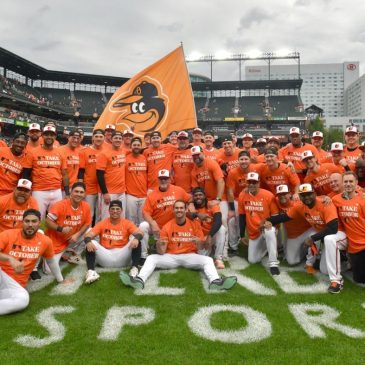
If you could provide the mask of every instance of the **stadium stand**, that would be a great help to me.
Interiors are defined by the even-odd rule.
[[[95,112],[99,114],[101,114],[101,113],[105,106],[104,103],[102,95],[100,92],[96,92],[86,91],[75,90],[74,93],[75,97],[78,102],[80,106],[80,113],[82,114],[89,115],[94,113]]]
[[[257,118],[261,117],[262,118],[264,114],[263,111],[264,102],[265,98],[262,96],[246,96],[244,97],[240,97],[239,100],[239,111],[237,114],[238,117],[250,117]]]
[[[226,117],[233,117],[234,113],[233,108],[234,110],[235,98],[236,97],[216,97],[214,98],[210,98],[209,101],[208,106],[208,110],[206,114],[207,119],[222,119]]]
[[[272,109],[272,117],[289,117],[302,116],[303,112],[298,111],[298,107],[300,104],[299,100],[297,96],[288,96],[282,95],[284,96],[273,96],[269,98],[269,103]]]

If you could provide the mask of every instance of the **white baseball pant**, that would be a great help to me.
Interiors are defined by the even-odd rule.
[[[228,257],[228,252],[227,254],[228,248],[228,221],[227,223],[228,217],[228,210],[229,212],[228,202],[226,201],[221,201],[220,204],[219,204],[222,216],[222,225],[226,228],[225,235],[225,240],[224,253],[223,255],[225,258]]]
[[[228,239],[229,247],[234,250],[238,250],[239,242],[239,223],[238,206],[238,202],[234,200],[235,212],[235,217],[230,219],[227,223],[228,229]]]
[[[86,195],[85,200],[89,205],[90,207],[92,217],[96,216],[95,217],[95,223],[99,222],[98,221],[97,219],[98,219],[96,208],[97,208],[98,194],[88,194],[90,195]]]
[[[264,256],[268,253],[268,261],[269,267],[276,267],[280,264],[277,258],[277,244],[276,231],[274,227],[268,229],[264,229],[264,231],[256,240],[249,239],[248,256],[248,261],[251,263],[257,263],[261,261]]]
[[[129,194],[126,194],[126,203],[125,212],[126,218],[130,220],[137,226],[143,221],[143,217],[142,213],[146,198],[147,197],[139,198]]]
[[[103,219],[109,218],[109,204],[105,204],[103,196],[103,194],[99,193],[98,200],[99,210],[100,220],[105,220]],[[109,194],[110,196],[111,201],[114,200],[120,200],[122,203],[123,209],[122,214],[122,218],[125,218],[125,214],[126,202],[125,193],[117,193],[113,194]]]
[[[38,191],[34,191],[33,190],[32,195],[37,201],[39,206],[39,210],[41,214],[41,220],[44,220],[46,216],[46,212],[57,202],[61,200],[62,200],[62,193],[61,189],[57,189],[55,190]]]
[[[24,309],[28,306],[29,302],[29,295],[27,291],[18,283],[8,275],[0,269],[0,315],[4,315],[20,311]]]
[[[184,267],[189,269],[198,270],[203,270],[210,284],[213,280],[219,279],[218,273],[214,265],[213,259],[209,257],[193,253],[188,254],[165,254],[161,255],[155,254],[148,256],[138,276],[145,282],[153,272],[156,268],[165,269],[171,269],[180,267]]]
[[[149,224],[147,221],[143,221],[139,226],[139,228],[142,232],[143,234],[143,238],[141,241],[141,258],[145,258],[148,256],[149,238],[150,234],[152,234],[152,232]],[[153,237],[157,240],[160,238],[158,237]]]
[[[222,260],[224,256],[225,241],[226,233],[226,228],[222,225],[218,231],[212,238],[212,247],[214,250],[214,258],[217,259]],[[208,250],[202,249],[204,250],[199,250],[199,254],[207,256],[210,256],[211,254],[212,249]]]

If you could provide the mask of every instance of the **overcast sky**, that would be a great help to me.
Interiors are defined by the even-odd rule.
[[[219,52],[244,53],[255,51],[269,51],[288,50],[301,52],[301,63],[334,63],[346,61],[361,61],[361,75],[365,70],[365,0],[359,0],[220,0],[136,0],[132,1],[118,0],[56,0],[41,1],[1,0],[0,43],[2,47],[50,70],[55,70],[129,77],[160,58],[183,43],[186,56],[198,52],[204,56]],[[214,79],[234,80],[238,78],[238,64],[221,62],[214,65]],[[190,71],[209,76],[208,64],[189,64]]]

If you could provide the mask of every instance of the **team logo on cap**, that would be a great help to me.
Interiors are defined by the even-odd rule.
[[[150,132],[154,130],[159,130],[165,122],[168,114],[168,96],[164,94],[162,87],[158,80],[155,79],[148,76],[146,76],[137,80],[132,84],[130,89],[118,97],[118,99],[112,101],[110,108],[110,112],[121,112],[121,113],[115,125],[123,125],[126,127],[133,126],[136,134]]]
[[[299,186],[299,193],[306,193],[313,192],[313,189],[311,184],[303,184]]]
[[[191,152],[193,155],[196,154],[200,154],[202,151],[200,147],[201,146],[195,146],[191,148]]]
[[[252,180],[257,181],[259,180],[259,176],[258,174],[254,172],[249,172],[251,173],[248,173],[247,177],[247,181]]]
[[[169,171],[165,169],[161,170],[160,170],[158,174],[159,179],[161,177],[166,177],[166,178],[170,177]]]
[[[287,185],[278,185],[276,189],[276,193],[278,194],[287,193],[289,192]]]

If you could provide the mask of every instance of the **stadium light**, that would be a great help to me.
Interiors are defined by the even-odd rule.
[[[247,55],[247,57],[252,58],[257,58],[261,56],[262,54],[262,52],[258,50],[251,50],[246,53]]]
[[[193,51],[187,58],[187,61],[194,61],[198,60],[204,56],[201,53],[197,51]]]
[[[232,55],[227,51],[223,50],[220,50],[215,53],[215,59],[219,60],[223,60],[228,58]]]

